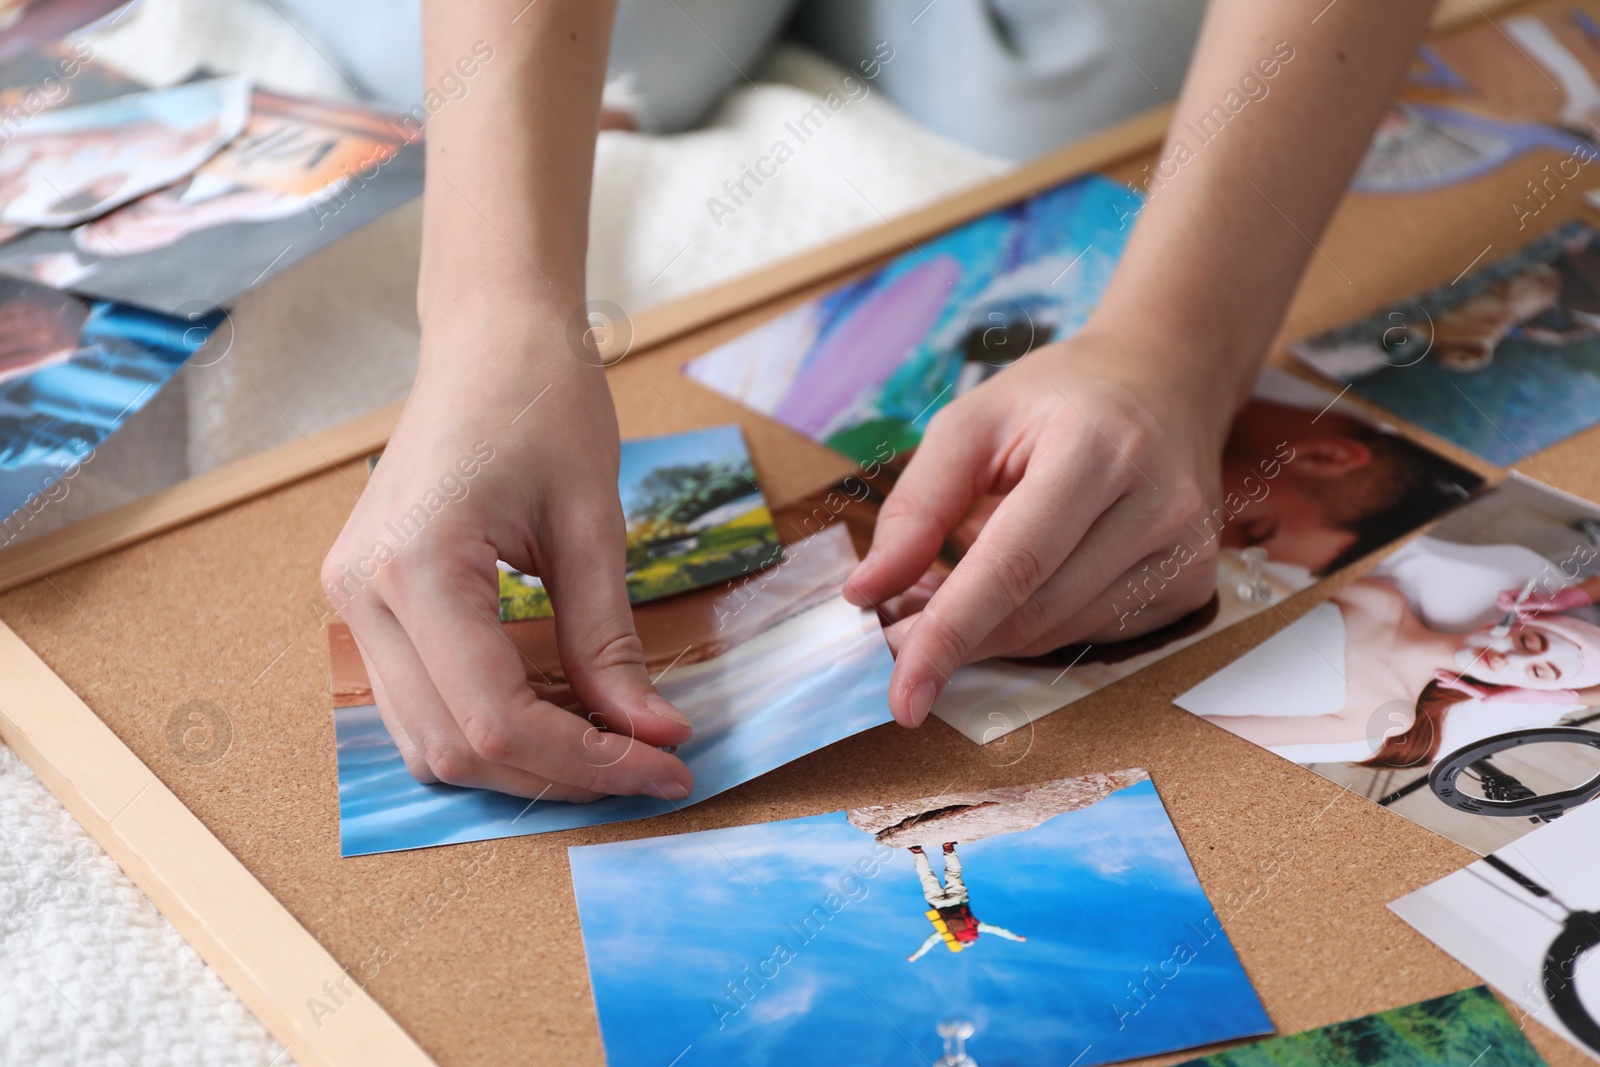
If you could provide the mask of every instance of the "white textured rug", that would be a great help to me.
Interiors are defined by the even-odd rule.
[[[704,130],[665,139],[609,132],[599,140],[589,271],[590,292],[634,311],[727,279],[830,238],[880,222],[1003,169],[1000,163],[925,133],[871,93],[846,105],[719,228],[705,203],[770,149],[785,127],[842,80],[844,70],[787,46],[774,56],[755,86],[736,90]],[[0,1065],[288,1064],[290,1059],[13,753],[0,747]],[[235,307],[235,344],[227,358],[169,390],[101,448],[99,482],[86,481],[59,509],[41,515],[50,525],[346,418],[405,396],[415,364],[415,211],[380,223],[273,279]],[[350,92],[318,47],[263,0],[147,0],[96,44],[97,54],[149,81],[173,81],[198,66],[247,73],[264,86],[331,98]]]

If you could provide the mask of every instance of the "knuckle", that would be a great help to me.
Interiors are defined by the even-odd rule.
[[[646,657],[642,642],[636,633],[630,629],[628,632],[611,637],[600,642],[591,658],[591,664],[595,669],[603,671],[619,667],[645,667]]]
[[[460,786],[474,785],[476,762],[473,757],[453,744],[438,742],[431,742],[423,746],[422,758],[428,769],[439,782]]]
[[[485,713],[468,715],[462,722],[462,731],[472,751],[479,758],[490,763],[504,763],[511,756],[514,744],[511,732],[498,717]]]
[[[1030,596],[997,626],[994,633],[995,639],[1008,648],[1024,648],[1032,644],[1048,627],[1052,611],[1039,596]]]
[[[342,556],[335,551],[330,551],[321,564],[319,575],[319,580],[323,588],[331,594],[338,588],[342,576],[341,569],[343,562]]]
[[[604,732],[593,727],[578,736],[579,759],[569,770],[561,775],[566,785],[579,791],[604,794],[603,786],[608,767],[616,761],[603,753],[610,741]]]
[[[380,573],[379,579],[387,584],[403,587],[411,584],[420,575],[426,572],[433,564],[432,543],[424,533],[404,544],[401,550],[393,553],[388,563]]]
[[[1153,429],[1140,419],[1125,419],[1117,426],[1114,436],[1122,451],[1131,457],[1146,455],[1154,442]]]
[[[902,524],[911,523],[928,523],[932,521],[930,516],[905,493],[891,492],[880,508],[878,519],[879,524],[890,523]]]
[[[938,619],[925,617],[914,629],[908,644],[914,644],[920,654],[935,665],[946,665],[952,668],[962,663],[971,647],[968,641],[952,628],[945,625]]]
[[[1029,599],[1044,579],[1043,563],[1037,554],[1025,545],[1009,545],[1001,548],[986,547],[981,555],[982,561],[993,574],[999,592],[1011,603],[1021,603]]]
[[[326,597],[342,611],[359,601],[364,582],[353,570],[351,565],[342,553],[331,552],[324,560],[319,571],[319,583]]]
[[[1172,528],[1182,527],[1199,516],[1204,511],[1206,500],[1205,494],[1198,485],[1191,481],[1184,481],[1173,486],[1170,492],[1164,497],[1162,513],[1163,525]]]
[[[402,752],[402,757],[406,765],[407,769],[414,779],[423,784],[437,784],[440,780],[433,772],[423,757],[413,751],[406,750]]]

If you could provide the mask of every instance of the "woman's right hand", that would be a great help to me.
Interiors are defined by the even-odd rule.
[[[1561,589],[1552,594],[1532,592],[1519,604],[1522,592],[1521,588],[1502,591],[1497,598],[1497,607],[1503,611],[1516,611],[1521,614],[1562,613],[1594,603],[1593,598],[1580,584]]]
[[[424,331],[422,370],[391,441],[323,567],[322,584],[357,640],[384,722],[415,778],[551,800],[582,801],[612,793],[681,799],[692,789],[692,775],[681,760],[660,749],[688,740],[690,724],[650,683],[624,583],[625,526],[617,492],[619,449],[616,419],[603,371],[566,351],[565,319],[556,308],[529,316],[508,315],[507,308],[531,303],[501,298],[429,317]],[[560,657],[571,688],[535,686],[498,620],[497,558],[543,581],[553,602]]]

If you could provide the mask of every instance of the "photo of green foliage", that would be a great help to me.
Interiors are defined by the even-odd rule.
[[[622,442],[619,489],[627,524],[626,580],[630,601],[637,604],[727,581],[780,562],[781,547],[770,511],[760,491],[742,434],[736,424],[702,431]],[[499,576],[500,618],[505,621],[553,617],[553,608],[541,581],[501,563]]]
[[[1273,1038],[1185,1062],[1179,1067],[1364,1067],[1369,1064],[1402,1067],[1543,1067],[1544,1062],[1487,986],[1479,986],[1437,998],[1296,1034]]]

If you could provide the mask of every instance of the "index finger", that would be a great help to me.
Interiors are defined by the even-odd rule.
[[[1016,488],[1004,499],[970,550],[931,597],[902,643],[889,690],[890,707],[897,720],[908,726],[919,725],[954,670],[993,628],[1023,605],[1075,548],[1093,523],[1121,495],[1122,481],[1107,464],[1093,463],[1083,450],[1070,449],[1035,457]]]
[[[879,603],[905,591],[927,572],[950,532],[958,526],[975,500],[989,487],[984,458],[989,450],[951,422],[939,422],[937,417],[879,511],[869,552],[846,581],[844,598],[857,607],[876,607]]]

